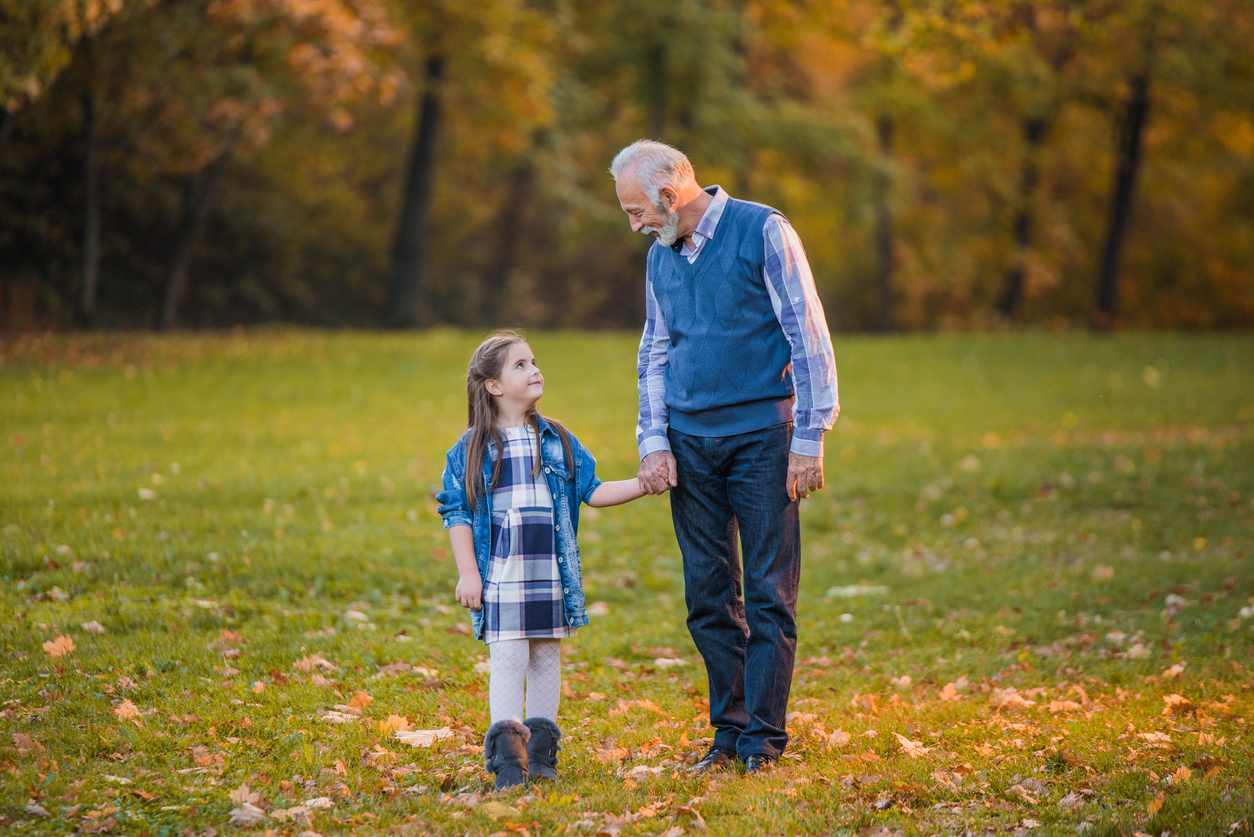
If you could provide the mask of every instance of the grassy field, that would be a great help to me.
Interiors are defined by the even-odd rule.
[[[495,796],[477,748],[487,723],[485,649],[464,634],[468,620],[452,598],[455,573],[433,499],[446,450],[465,425],[462,374],[478,335],[444,331],[417,336],[273,331],[247,335],[42,337],[0,344],[0,823],[16,834],[424,834],[637,835],[932,834],[1248,834],[1254,831],[1254,560],[1254,336],[1059,335],[838,338],[843,415],[826,442],[827,489],[805,502],[799,656],[791,700],[790,749],[774,776],[686,778],[679,767],[708,744],[704,669],[685,630],[681,566],[664,498],[586,514],[580,535],[593,623],[565,648],[561,781]],[[531,339],[548,381],[544,412],[563,419],[597,456],[603,478],[634,475],[634,336],[536,333]],[[442,730],[429,747],[399,741],[397,731]]]

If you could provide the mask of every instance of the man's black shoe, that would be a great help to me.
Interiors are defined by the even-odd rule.
[[[693,775],[722,770],[729,766],[736,759],[736,753],[729,749],[718,746],[711,746],[707,752],[699,761],[687,768],[687,773]]]
[[[746,762],[746,773],[749,775],[766,775],[773,771],[775,764],[775,760],[764,754],[755,753],[747,757]]]

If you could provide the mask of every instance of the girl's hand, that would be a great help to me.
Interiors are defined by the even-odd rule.
[[[478,574],[470,575],[464,575],[460,576],[455,592],[455,596],[459,604],[473,611],[480,611],[482,607],[482,581]]]

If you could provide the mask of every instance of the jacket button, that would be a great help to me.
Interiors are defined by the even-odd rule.
[[[564,588],[564,593],[570,593],[569,588]]]
[[[545,467],[544,470],[545,473],[551,473],[551,468],[549,467]]]
[[[560,532],[560,524],[555,526],[555,530]]]
[[[558,563],[563,563],[564,559],[561,555],[557,559]]]

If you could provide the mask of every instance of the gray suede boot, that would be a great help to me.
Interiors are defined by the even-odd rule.
[[[488,772],[496,776],[495,784],[496,790],[519,785],[525,785],[527,781],[528,756],[527,745],[531,735],[530,730],[516,719],[497,722],[485,734],[484,745],[485,766]]]
[[[532,779],[557,780],[557,753],[561,748],[558,742],[562,736],[561,731],[553,721],[542,717],[532,717],[522,722],[530,730],[531,736],[527,746],[528,760],[528,770]]]

